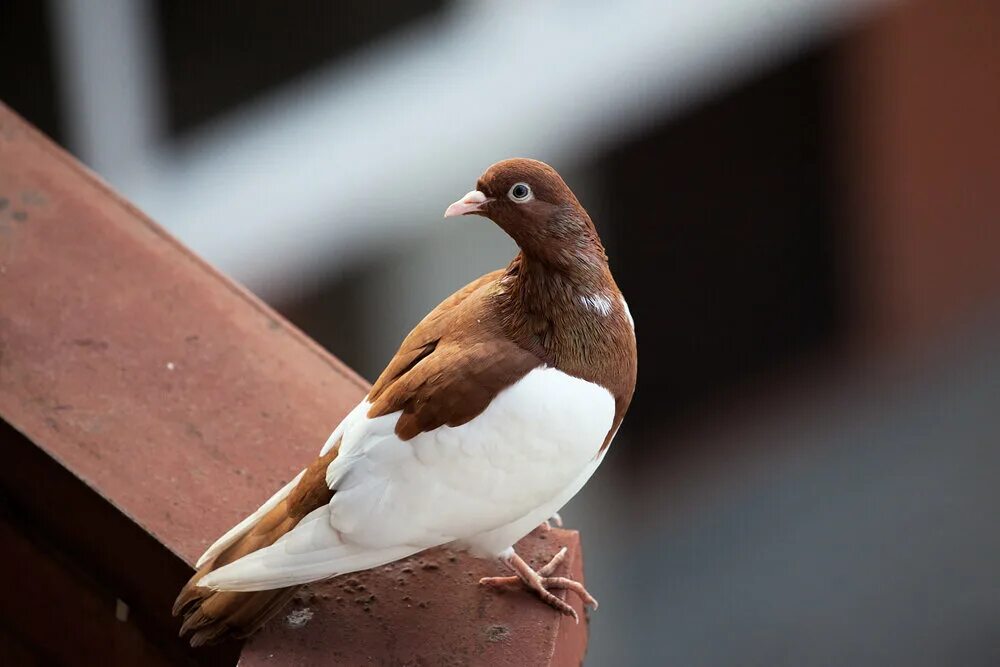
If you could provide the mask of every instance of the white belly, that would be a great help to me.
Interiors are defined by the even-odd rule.
[[[467,548],[475,555],[483,557],[491,556],[496,557],[542,523],[558,512],[580,491],[602,462],[607,450],[606,448],[584,468],[583,472],[554,498],[544,505],[530,512],[523,517],[507,525],[461,540],[461,545]]]
[[[336,492],[331,502],[330,524],[347,540],[376,549],[400,544],[427,547],[457,540],[469,542],[479,551],[499,553],[568,501],[582,486],[599,464],[598,453],[614,419],[615,402],[608,390],[552,368],[538,368],[496,396],[484,412],[466,424],[455,427],[444,426],[401,442],[393,431],[399,412],[370,420],[359,413],[352,424],[345,424],[341,452],[331,465],[328,476]]]

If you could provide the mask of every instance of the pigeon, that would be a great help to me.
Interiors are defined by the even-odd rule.
[[[365,398],[337,425],[314,461],[254,512],[211,545],[197,563],[197,571],[181,591],[172,611],[184,617],[181,634],[190,633],[193,646],[253,633],[288,602],[299,585],[385,565],[442,544],[493,560],[509,574],[481,579],[483,587],[518,585],[573,619],[577,612],[551,591],[565,588],[596,609],[597,602],[579,581],[553,575],[567,553],[562,549],[536,571],[515,552],[515,543],[556,514],[581,489],[602,462],[632,400],[637,370],[635,328],[628,306],[612,276],[605,250],[590,216],[554,168],[536,160],[517,158],[494,163],[479,178],[475,188],[446,209],[444,218],[478,214],[495,222],[520,248],[508,266],[485,275],[458,290],[430,312],[405,339]]]

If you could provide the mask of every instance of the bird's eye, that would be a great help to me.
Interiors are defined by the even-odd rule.
[[[514,184],[509,191],[508,195],[511,200],[517,203],[523,203],[529,201],[533,196],[530,186],[525,183],[522,182]]]

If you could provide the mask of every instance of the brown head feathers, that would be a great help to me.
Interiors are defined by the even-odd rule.
[[[523,158],[515,158],[499,162],[489,167],[478,180],[476,189],[485,195],[486,200],[475,213],[489,218],[511,236],[527,256],[557,269],[572,270],[594,264],[606,264],[606,256],[593,222],[574,194],[555,170],[544,162]]]

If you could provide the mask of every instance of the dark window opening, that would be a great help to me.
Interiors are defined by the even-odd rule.
[[[444,6],[444,0],[388,0],[384,2],[300,0],[278,3],[268,0],[246,0],[236,3],[225,0],[158,0],[156,13],[162,56],[168,131],[176,134],[195,127],[291,79],[309,72],[346,53],[415,19],[432,13]]]
[[[823,48],[809,53],[614,150],[598,164],[606,185],[603,232],[614,249],[612,266],[638,325],[640,368],[636,396],[626,428],[661,430],[697,407],[708,405],[723,393],[818,346],[837,341],[845,329],[843,295],[838,290],[839,245],[831,152],[833,121],[825,96],[830,90],[833,49]],[[638,442],[661,440],[639,437]]]

